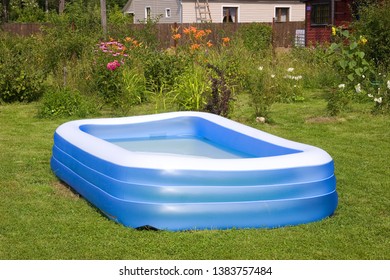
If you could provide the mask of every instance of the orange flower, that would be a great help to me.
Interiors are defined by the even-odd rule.
[[[132,38],[130,37],[126,37],[125,40],[127,42],[131,42],[132,40]]]
[[[191,45],[191,50],[197,50],[202,46],[199,44],[195,44],[197,43]]]
[[[180,39],[181,38],[181,34],[176,34],[172,35],[173,40],[175,40],[175,41]]]
[[[184,28],[183,31],[185,34],[189,34],[191,32],[189,28]]]
[[[196,33],[197,32],[197,28],[193,26],[191,26],[190,29],[191,33]]]
[[[200,30],[195,34],[195,38],[198,40],[199,40],[206,35],[205,31],[204,30]]]
[[[208,47],[212,47],[213,45],[210,40],[206,43]]]
[[[207,29],[205,30],[206,34],[209,34],[213,32],[209,29]]]
[[[224,37],[223,39],[222,37],[222,42],[223,46],[227,46],[230,41],[230,38],[228,37]]]

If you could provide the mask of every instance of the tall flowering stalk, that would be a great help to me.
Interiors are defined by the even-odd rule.
[[[213,45],[211,41],[209,40],[208,39],[208,35],[212,33],[213,32],[209,29],[198,29],[193,26],[186,28],[183,29],[183,32],[187,37],[190,43],[190,49],[191,51],[195,51],[211,47]]]
[[[122,40],[116,40],[111,37],[108,41],[104,41],[97,44],[95,52],[96,55],[94,63],[95,69],[94,73],[96,76],[96,87],[108,104],[110,103],[117,107],[121,107],[124,97],[123,95],[126,90],[124,83],[125,75],[126,71],[123,70],[124,65],[128,64],[134,56],[133,54],[138,48],[142,47],[142,43],[131,37],[127,37]]]
[[[191,110],[204,110],[218,114],[227,115],[229,108],[229,103],[232,98],[232,85],[229,84],[229,75],[225,74],[226,67],[218,67],[210,62],[216,52],[214,50],[214,43],[210,40],[211,29],[200,29],[194,26],[190,26],[182,29],[182,33],[179,33],[179,28],[172,28],[172,33],[171,37],[174,42],[174,53],[178,56],[182,55],[189,58],[189,64],[186,70],[176,80],[175,88],[173,90],[175,103],[178,104],[180,109]],[[229,45],[230,38],[226,37],[222,39],[221,46],[225,47]],[[178,43],[183,43],[183,47],[177,49]]]
[[[342,28],[332,27],[333,42],[328,49],[327,53],[329,60],[333,65],[335,70],[339,73],[340,81],[344,86],[336,88],[328,100],[328,109],[331,115],[335,115],[344,110],[345,107],[356,97],[360,98],[366,94],[370,86],[370,78],[374,73],[370,64],[365,58],[365,54],[362,47],[367,43],[367,39],[363,36],[358,36]]]

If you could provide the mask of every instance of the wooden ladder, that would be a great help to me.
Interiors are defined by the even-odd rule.
[[[209,6],[208,0],[201,1],[197,0],[196,1],[195,5],[196,11],[196,18],[197,22],[205,23],[210,22],[212,22],[211,14]]]

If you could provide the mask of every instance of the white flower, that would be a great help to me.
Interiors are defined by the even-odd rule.
[[[262,71],[263,70],[263,66],[259,66],[258,69],[258,70]]]
[[[298,80],[302,79],[302,75],[298,75],[300,76],[296,76],[296,80]]]
[[[265,121],[267,120],[263,117],[256,117],[256,122],[263,123],[267,122]]]
[[[355,87],[355,89],[357,93],[361,93],[362,89],[361,90],[361,85],[359,82]]]
[[[387,83],[387,88],[390,89],[390,80],[388,80]]]
[[[373,98],[374,96],[372,94],[368,94],[368,97]]]
[[[364,73],[362,76],[363,80],[365,77]]]
[[[290,72],[294,71],[294,68],[288,68],[287,71]]]
[[[382,104],[382,97],[378,97],[380,98],[374,98],[374,101],[380,104],[381,102]]]
[[[345,84],[339,84],[338,88],[343,89],[345,88]]]
[[[271,74],[271,78],[275,78],[275,74]]]

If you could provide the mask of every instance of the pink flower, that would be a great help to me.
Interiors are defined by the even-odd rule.
[[[112,61],[114,62],[109,62],[107,65],[107,69],[111,71],[113,71],[119,67],[120,67],[121,64],[116,60]]]

